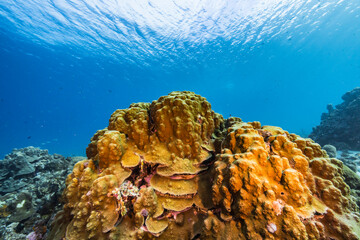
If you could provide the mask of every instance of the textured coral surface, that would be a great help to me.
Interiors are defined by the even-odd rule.
[[[64,193],[64,209],[55,217],[48,239],[181,239],[360,239],[360,217],[357,206],[349,195],[350,189],[344,182],[342,162],[330,157],[313,141],[287,132],[277,127],[263,126],[258,122],[247,123],[233,117],[226,120],[220,115],[213,112],[206,99],[191,92],[173,92],[150,103],[134,103],[127,109],[115,111],[110,118],[108,127],[95,133],[87,149],[88,159],[77,163],[66,181],[67,188]]]

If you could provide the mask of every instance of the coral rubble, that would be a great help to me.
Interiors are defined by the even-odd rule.
[[[322,114],[321,119],[320,125],[315,127],[309,137],[313,139],[317,142],[322,145],[329,144],[333,145],[339,150],[360,150],[360,136],[358,133],[360,130],[360,88],[358,87],[346,93],[342,96],[343,102],[334,108],[330,103],[327,107],[328,112]]]
[[[64,208],[55,218],[48,239],[159,239],[360,239],[360,216],[357,205],[350,196],[350,187],[344,183],[342,162],[334,158],[330,158],[320,146],[310,139],[305,139],[276,127],[263,126],[258,122],[247,123],[235,117],[224,120],[222,116],[213,112],[206,99],[191,92],[173,92],[150,103],[134,103],[127,109],[115,111],[110,118],[108,128],[96,132],[87,149],[88,159],[78,162],[67,179],[64,194]]]

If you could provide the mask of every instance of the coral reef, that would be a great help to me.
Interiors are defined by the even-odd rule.
[[[342,96],[343,102],[334,108],[330,103],[327,107],[328,113],[323,113],[321,117],[321,122],[319,126],[314,127],[312,133],[308,136],[313,139],[317,142],[322,145],[329,144],[333,145],[339,150],[360,150],[360,135],[356,133],[360,132],[360,88],[358,87],[346,93]]]
[[[339,151],[337,152],[338,156],[337,155],[338,159],[339,159],[353,171],[359,174],[360,176],[360,152],[356,151],[352,151],[342,150],[344,151]]]
[[[64,194],[64,208],[55,217],[48,235],[48,239],[164,239],[360,239],[360,216],[358,207],[350,194],[350,187],[344,182],[342,161],[329,157],[316,142],[287,132],[278,127],[263,126],[258,122],[247,123],[235,117],[224,120],[222,116],[213,112],[209,103],[201,96],[186,91],[170,93],[151,103],[132,104],[128,109],[116,110],[110,118],[108,127],[97,132],[91,140],[86,152],[88,159],[78,162],[67,179]]]
[[[353,171],[345,165],[344,166],[343,171],[344,169],[344,175],[345,181],[351,189],[350,190],[351,195],[354,197],[354,200],[357,204],[360,209],[360,176]]]
[[[335,146],[328,144],[326,145],[325,145],[321,148],[324,150],[325,150],[330,158],[336,158],[337,156],[337,151]]]
[[[336,157],[344,163],[343,168],[343,175],[345,183],[351,188],[350,193],[357,204],[359,208],[360,206],[360,170],[359,172],[360,166],[360,153],[355,151],[351,151],[351,152],[346,150],[337,152],[335,147],[331,145],[325,145],[323,148],[331,158]]]
[[[330,158],[337,158],[342,161],[345,165],[360,176],[360,152],[358,151],[351,151],[345,150],[341,151],[337,151],[335,147],[331,145],[326,145],[321,148],[324,150],[325,150]]]
[[[15,149],[2,160],[0,160],[0,239],[8,240],[21,239],[26,239],[26,235],[33,231],[33,234],[28,236],[38,236],[34,239],[42,239],[38,237],[46,233],[46,225],[52,215],[61,209],[60,198],[65,186],[64,182],[67,174],[71,173],[74,163],[79,159],[75,158],[66,158],[58,154],[50,155],[47,150],[31,147],[27,147],[22,149]]]

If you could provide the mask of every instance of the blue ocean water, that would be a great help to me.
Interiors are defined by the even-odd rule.
[[[108,0],[0,0],[0,159],[12,149],[31,145],[49,149],[51,153],[67,155],[85,155],[85,149],[92,135],[99,129],[106,127],[111,113],[118,108],[127,108],[132,102],[150,102],[175,90],[190,90],[202,95],[212,104],[213,110],[227,117],[236,115],[246,121],[259,121],[263,124],[279,126],[291,132],[306,135],[320,122],[320,116],[328,103],[339,104],[344,93],[359,85],[360,75],[360,2],[356,0],[241,0],[172,0],[167,1],[145,0],[132,1]]]

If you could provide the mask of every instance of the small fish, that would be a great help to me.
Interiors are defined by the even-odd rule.
[[[31,139],[32,136],[28,136],[27,139]]]

